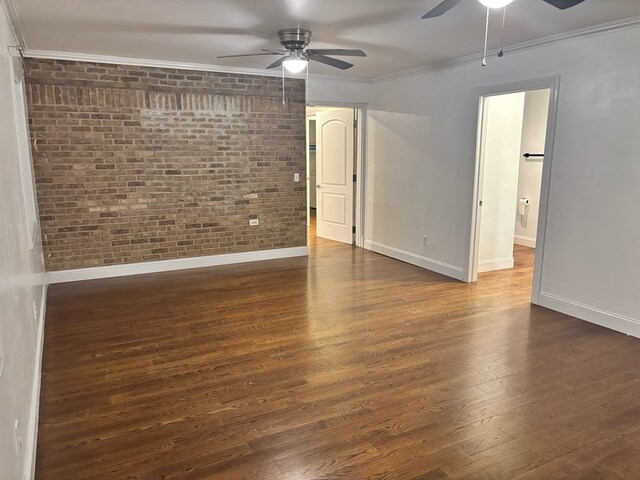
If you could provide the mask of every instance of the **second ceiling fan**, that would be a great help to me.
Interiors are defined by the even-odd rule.
[[[503,9],[502,22],[502,35],[500,49],[498,53],[498,57],[504,57],[504,52],[503,48],[506,14],[506,7],[515,0],[477,0],[487,8],[484,43],[484,52],[482,60],[482,65],[487,67],[487,55],[489,31],[489,21],[491,9]],[[425,14],[422,18],[427,19],[441,16],[463,1],[465,0],[444,0],[434,8]],[[561,10],[571,8],[585,1],[584,0],[541,0]]]
[[[439,17],[450,10],[457,5],[466,0],[445,0],[428,12],[421,18],[425,19]],[[585,0],[541,0],[559,9],[567,9],[575,6],[583,2]],[[504,8],[515,0],[478,0],[483,6],[490,8]]]

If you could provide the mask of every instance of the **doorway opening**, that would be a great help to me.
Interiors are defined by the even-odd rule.
[[[307,146],[307,205],[308,245],[314,245],[317,238],[361,246],[358,240],[361,230],[361,180],[361,174],[363,166],[362,139],[360,132],[359,120],[362,116],[362,108],[335,106],[308,106],[306,112]]]
[[[481,96],[479,115],[474,217],[468,281],[481,281],[491,276],[488,272],[511,269],[518,275],[528,277],[527,283],[533,284],[532,301],[536,303],[539,292],[550,173],[550,167],[555,120],[557,81],[545,87],[513,89]]]

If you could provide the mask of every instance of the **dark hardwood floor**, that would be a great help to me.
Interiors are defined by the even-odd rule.
[[[36,477],[41,480],[118,479],[506,479],[640,479],[640,341],[545,309],[529,305],[533,251],[518,247],[516,269],[482,274],[477,284],[467,285],[375,253],[311,237],[311,257],[52,286],[49,291]]]

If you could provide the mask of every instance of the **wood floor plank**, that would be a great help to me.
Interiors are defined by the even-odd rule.
[[[39,480],[95,479],[441,479],[640,478],[640,381],[634,373],[640,358],[639,341],[528,303],[533,269],[533,249],[515,246],[515,269],[481,274],[477,284],[465,284],[368,251],[310,237],[311,257],[50,286],[48,301],[36,475]]]

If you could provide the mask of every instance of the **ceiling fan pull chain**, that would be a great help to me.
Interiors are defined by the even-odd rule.
[[[500,49],[498,53],[498,57],[500,57],[500,58],[504,56],[503,45],[504,47],[504,34],[505,30],[506,14],[507,7],[505,6],[503,10],[502,27]]]
[[[483,58],[482,63],[483,66],[487,66],[487,54],[488,38],[489,24],[490,10],[491,9],[487,8],[486,23],[485,29],[484,50]]]

